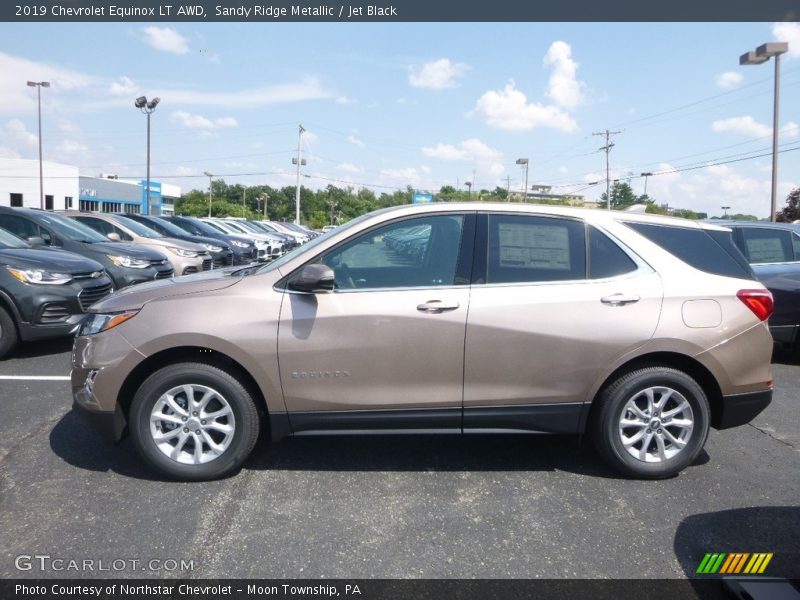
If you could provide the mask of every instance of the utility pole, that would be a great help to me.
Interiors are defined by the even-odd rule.
[[[209,180],[209,184],[208,211],[208,217],[211,218],[212,202],[212,182],[213,174],[207,171],[204,171],[204,175],[208,176]]]
[[[243,190],[243,218],[246,218],[246,187],[244,187]]]
[[[507,186],[506,190],[507,192],[506,201],[509,202],[510,202],[510,176],[507,176]]]
[[[269,195],[265,193],[264,196],[264,220],[268,220],[267,203],[268,203]]]
[[[621,131],[609,131],[607,128],[605,131],[592,133],[592,135],[598,135],[605,136],[606,144],[605,146],[600,148],[599,150],[605,151],[606,157],[606,186],[607,200],[606,198],[607,209],[610,210],[610,175],[609,154],[614,145],[610,140],[610,136],[622,133]]]
[[[296,164],[296,212],[295,223],[299,225],[300,223],[300,166],[306,164],[302,157],[301,150],[302,134],[306,131],[300,123],[299,128],[298,138],[297,157],[292,162]]]
[[[45,81],[37,82],[27,81],[27,87],[37,87],[38,113],[38,139],[39,161],[39,172],[40,194],[40,209],[45,209],[43,186],[43,171],[42,146],[41,95],[41,87],[50,87],[50,83]]]

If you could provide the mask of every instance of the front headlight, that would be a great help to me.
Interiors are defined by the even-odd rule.
[[[209,251],[215,253],[220,252],[222,251],[222,247],[213,245],[214,244],[203,243],[202,245]]]
[[[174,247],[167,247],[168,250],[179,256],[189,258],[195,258],[199,256],[201,252],[188,250],[182,248]]]
[[[107,255],[113,264],[122,267],[141,269],[150,266],[150,262],[147,260],[125,256]]]
[[[232,244],[237,247],[242,248],[248,248],[252,245],[251,244],[237,240],[232,240]]]
[[[72,278],[70,274],[52,272],[36,269],[30,269],[24,270],[6,267],[13,277],[24,283],[51,285],[62,285],[70,282]]]
[[[127,311],[115,313],[99,314],[90,314],[82,324],[78,334],[80,336],[92,335],[109,330],[121,324],[134,317],[139,312],[137,311]]]

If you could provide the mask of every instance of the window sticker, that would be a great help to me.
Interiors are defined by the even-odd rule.
[[[568,229],[562,226],[532,225],[514,223],[498,223],[500,254],[500,266],[510,268],[532,268],[558,270],[570,270],[570,255]]]

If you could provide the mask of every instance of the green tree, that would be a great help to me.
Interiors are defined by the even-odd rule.
[[[611,188],[611,208],[619,210],[626,208],[637,203],[639,199],[628,182],[615,181]],[[601,202],[605,206],[608,197],[605,191],[601,196]]]
[[[500,186],[497,186],[492,194],[498,197],[497,198],[501,200],[505,200],[508,196],[508,191],[507,189]]]
[[[797,187],[790,192],[786,200],[786,206],[781,211],[776,214],[776,220],[780,222],[788,222],[790,223],[800,219],[800,187]]]

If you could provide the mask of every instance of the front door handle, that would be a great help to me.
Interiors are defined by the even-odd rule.
[[[430,300],[417,306],[417,311],[429,313],[437,314],[458,309],[460,305],[459,303],[445,303],[440,300]]]
[[[636,295],[619,293],[615,293],[601,298],[601,302],[613,306],[622,306],[635,303],[640,300],[640,296]]]

